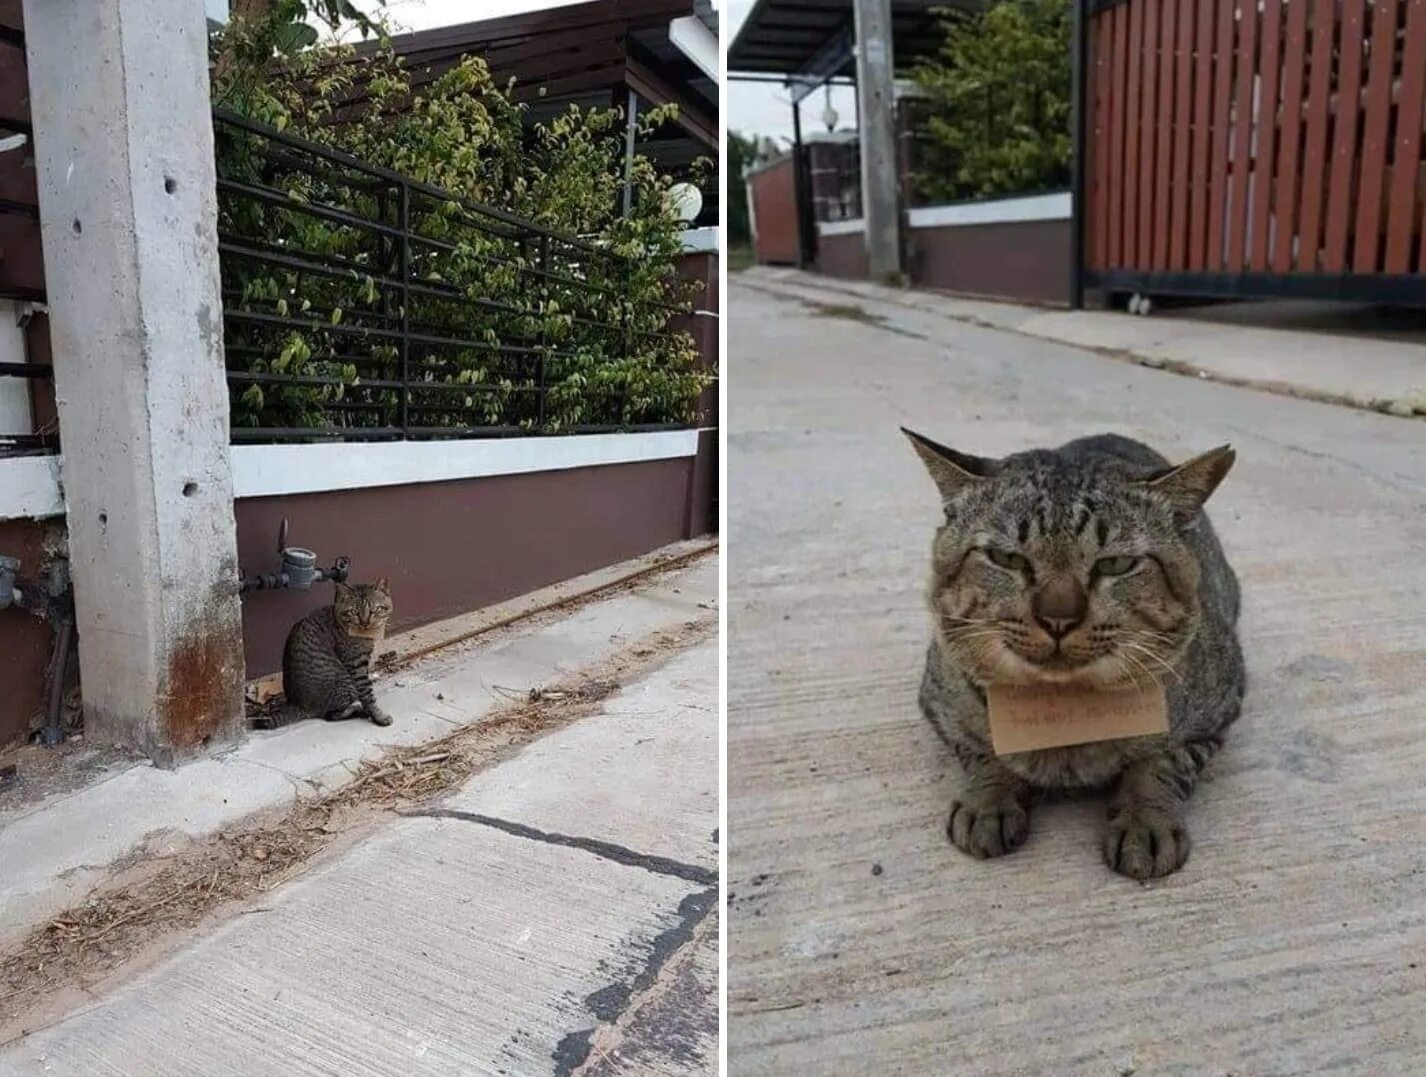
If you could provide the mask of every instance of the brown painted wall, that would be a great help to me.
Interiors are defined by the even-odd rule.
[[[359,582],[389,575],[395,604],[394,631],[469,612],[686,538],[693,459],[678,459],[446,482],[243,500],[236,507],[240,564],[246,572],[274,571],[278,528],[283,515],[290,520],[290,542],[314,549],[325,566],[341,555],[352,557],[353,579]],[[287,629],[306,612],[331,600],[331,585],[319,585],[308,592],[256,592],[243,598],[248,676],[258,676],[278,670]]]
[[[1069,303],[1070,223],[1067,219],[912,229],[910,236],[909,272],[914,285],[971,295],[1064,306]]]
[[[868,271],[864,232],[846,234],[818,236],[816,264],[818,271],[831,276],[847,279],[865,279]]]
[[[755,228],[755,255],[759,263],[796,265],[799,260],[799,247],[793,159],[789,157],[748,176],[748,181]]]
[[[907,271],[914,286],[989,298],[1048,305],[1068,305],[1071,226],[1067,219],[910,229],[907,240]],[[867,271],[863,233],[818,236],[817,271],[830,276],[848,279],[865,279]]]
[[[699,282],[699,290],[692,298],[694,315],[677,319],[675,325],[692,333],[697,344],[703,369],[714,373],[715,379],[702,394],[699,401],[699,441],[690,481],[689,511],[685,531],[691,536],[716,532],[718,528],[717,494],[719,465],[717,428],[719,424],[718,396],[720,295],[719,290],[719,257],[711,253],[697,253],[684,256],[677,269],[685,279]]]
[[[277,570],[276,541],[281,518],[289,518],[291,543],[314,549],[325,566],[340,556],[351,556],[356,582],[389,575],[396,605],[394,631],[469,612],[716,529],[717,432],[700,433],[698,457],[436,483],[241,500],[236,506],[240,564],[247,573]],[[52,634],[47,623],[12,608],[0,612],[0,749],[27,737],[32,717],[41,709]],[[277,671],[288,628],[306,612],[331,601],[331,585],[320,584],[308,592],[255,592],[242,600],[248,676],[254,677]],[[43,521],[0,521],[0,552],[22,558],[25,576],[43,565]]]
[[[31,718],[42,709],[46,668],[50,657],[52,634],[48,622],[39,620],[28,612],[13,608],[0,611],[0,698],[0,747],[23,738],[29,731]],[[42,548],[45,523],[31,520],[0,521],[0,553],[22,559],[22,575],[32,576],[38,572],[45,560]]]

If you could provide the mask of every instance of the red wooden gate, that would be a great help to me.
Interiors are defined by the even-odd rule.
[[[1084,259],[1086,285],[1120,293],[1258,297],[1288,295],[1426,304],[1426,151],[1422,108],[1426,100],[1426,0],[1090,0],[1087,29]]]

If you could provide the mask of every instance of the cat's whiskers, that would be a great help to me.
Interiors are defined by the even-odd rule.
[[[1160,666],[1179,683],[1182,683],[1182,676],[1158,651],[1134,638],[1122,640],[1120,646],[1127,648],[1145,656]]]
[[[955,634],[947,634],[946,643],[953,647],[961,648],[978,642],[995,638],[1001,635],[998,629],[981,629],[977,630],[963,630]]]
[[[1149,669],[1129,653],[1121,651],[1115,655],[1123,672],[1127,675],[1131,688],[1137,691],[1142,687],[1135,672],[1141,673],[1148,677],[1151,684],[1158,683]]]

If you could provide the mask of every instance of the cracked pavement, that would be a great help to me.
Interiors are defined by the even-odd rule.
[[[0,1047],[0,1074],[119,1075],[126,1077],[371,1077],[440,1075],[709,1074],[717,1072],[718,647],[712,638],[685,649],[606,700],[600,711],[528,745],[441,801],[386,823],[360,842],[215,926],[66,1018]]]

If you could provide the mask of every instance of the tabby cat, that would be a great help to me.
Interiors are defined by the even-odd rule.
[[[376,703],[370,677],[370,661],[376,640],[382,633],[393,609],[386,578],[374,584],[352,585],[336,584],[333,604],[314,611],[295,624],[287,638],[283,658],[284,705],[276,714],[253,720],[256,728],[276,728],[304,718],[320,717],[330,721],[343,720],[362,713],[378,726],[389,726],[393,718]]]
[[[1104,857],[1113,870],[1138,879],[1168,875],[1184,865],[1190,850],[1184,807],[1197,779],[1239,712],[1246,682],[1235,626],[1240,604],[1238,582],[1201,507],[1231,468],[1235,453],[1225,445],[1174,468],[1152,448],[1118,435],[1101,435],[995,460],[965,455],[904,429],[941,493],[945,518],[934,539],[930,599],[934,628],[920,695],[920,707],[959,760],[965,776],[947,822],[948,837],[960,850],[979,858],[1000,856],[1026,842],[1032,793],[1112,787],[1103,839]],[[1142,685],[1151,679],[1167,689],[1169,733],[999,756],[992,753],[987,723],[986,686],[1001,684],[1071,683],[1103,687]]]

